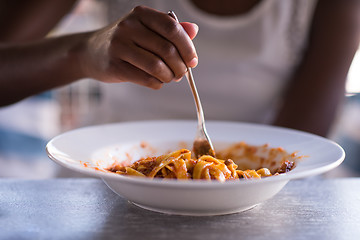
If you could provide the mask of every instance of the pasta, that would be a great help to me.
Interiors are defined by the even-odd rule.
[[[125,175],[142,177],[172,179],[180,179],[184,180],[193,179],[216,180],[222,182],[229,180],[242,179],[259,179],[288,172],[295,166],[295,163],[285,158],[281,161],[281,165],[273,173],[267,168],[260,168],[256,170],[251,169],[245,170],[238,169],[238,165],[231,159],[223,160],[212,157],[208,155],[204,155],[197,159],[191,159],[191,151],[187,149],[181,149],[170,153],[163,155],[141,159],[128,166],[124,166],[118,163],[114,164],[109,168],[107,170],[118,174]]]

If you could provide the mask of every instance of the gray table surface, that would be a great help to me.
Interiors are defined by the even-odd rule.
[[[250,210],[240,213],[222,216],[198,217],[168,215],[144,210],[137,207],[115,194],[99,179],[80,179],[27,180],[0,179],[0,239],[153,239],[253,239],[360,239],[360,178],[334,179],[330,180],[318,179],[297,180],[289,182],[281,192],[271,199]]]

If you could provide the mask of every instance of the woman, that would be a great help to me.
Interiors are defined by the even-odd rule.
[[[270,123],[327,136],[344,93],[344,86],[347,72],[359,42],[359,1],[285,1],[279,0],[261,1],[257,0],[239,1],[146,1],[147,4],[162,11],[142,6],[136,8],[127,15],[104,28],[97,31],[76,34],[50,39],[43,39],[64,14],[70,10],[75,1],[48,1],[42,0],[18,4],[13,2],[1,3],[1,33],[0,66],[0,104],[6,105],[36,93],[88,77],[105,82],[131,82],[158,90],[166,83],[180,80],[188,67],[197,67],[194,72],[207,118]],[[112,120],[131,120],[145,118],[187,118],[195,115],[190,92],[186,93],[186,81],[179,84],[171,83],[159,91],[151,91],[133,86],[117,86],[105,87],[106,96],[105,101],[113,114]],[[197,26],[190,23],[178,24],[165,12],[170,9],[175,10],[181,20],[199,21],[200,31],[194,43],[190,40],[196,36]],[[116,3],[110,0],[108,4],[123,5],[123,0]],[[111,7],[118,15],[120,7]],[[130,1],[124,2],[131,5]]]

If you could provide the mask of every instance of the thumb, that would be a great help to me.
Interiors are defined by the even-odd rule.
[[[197,25],[193,23],[186,22],[182,22],[180,23],[189,36],[191,40],[194,39],[197,34],[199,29],[198,25]]]

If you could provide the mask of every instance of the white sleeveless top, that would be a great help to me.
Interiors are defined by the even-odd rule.
[[[233,17],[224,17],[207,14],[198,9],[188,0],[174,0],[168,1],[162,0],[140,1],[107,0],[109,21],[115,20],[130,11],[134,6],[142,4],[163,11],[174,10],[180,20],[193,22],[199,25],[199,32],[194,42],[199,58],[199,64],[193,71],[198,90],[203,106],[206,119],[266,123],[270,122],[290,77],[302,56],[305,47],[314,10],[317,0],[263,0],[246,14]],[[165,84],[163,88],[159,90],[150,89],[130,83],[110,84],[103,84],[104,98],[102,112],[105,121],[121,121],[155,119],[196,119],[196,114],[194,102],[187,82],[185,78],[179,83]]]

